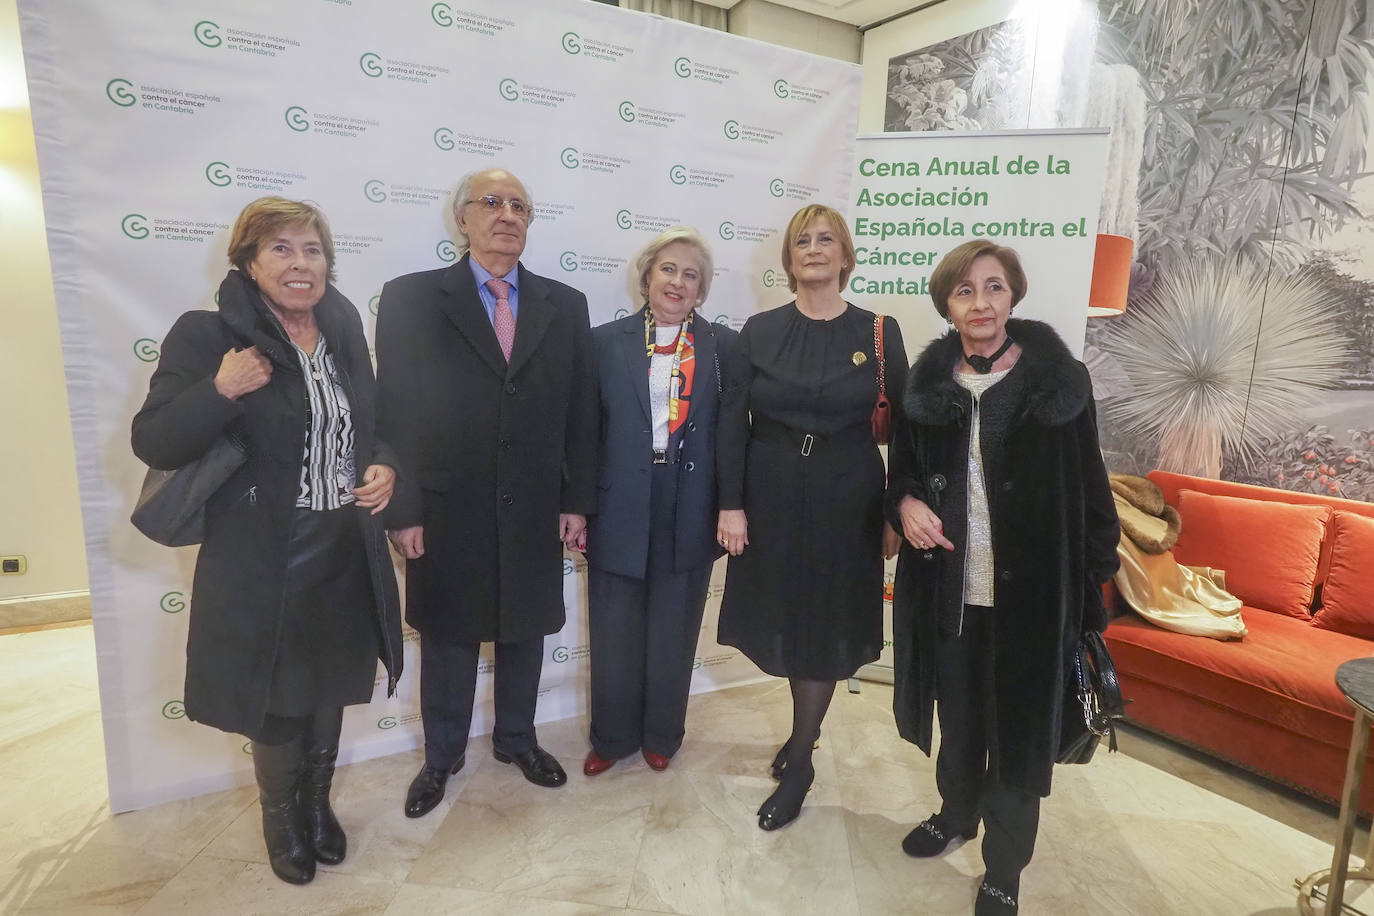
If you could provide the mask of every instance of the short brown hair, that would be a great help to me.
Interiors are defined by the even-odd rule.
[[[968,272],[976,259],[984,255],[991,255],[997,259],[1007,274],[1006,279],[1011,289],[1013,307],[1023,299],[1028,288],[1027,279],[1016,252],[1011,248],[999,245],[987,239],[974,239],[957,246],[942,258],[930,276],[929,285],[931,295],[937,311],[942,318],[949,318],[948,301],[954,290]]]
[[[696,229],[683,226],[675,226],[660,234],[638,253],[632,263],[629,286],[632,300],[641,305],[648,301],[649,275],[661,252],[670,245],[679,242],[683,243],[694,249],[701,263],[701,277],[699,287],[699,299],[693,307],[704,303],[709,293],[714,269],[713,255],[706,241]]]
[[[839,279],[839,289],[843,290],[855,266],[856,254],[851,235],[844,217],[831,207],[820,204],[810,204],[797,211],[788,223],[782,242],[782,264],[788,280],[789,289],[795,293],[797,289],[797,281],[792,269],[791,249],[802,232],[816,219],[824,218],[829,221],[843,248],[843,265]]]
[[[332,237],[326,218],[318,208],[306,202],[289,200],[281,197],[270,196],[257,199],[245,206],[237,218],[232,230],[228,250],[228,258],[231,264],[247,275],[251,262],[255,259],[262,244],[272,238],[283,228],[308,229],[317,233],[321,241],[328,269],[327,277],[331,282],[335,280],[335,255]]]

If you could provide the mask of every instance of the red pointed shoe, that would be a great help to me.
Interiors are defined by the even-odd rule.
[[[656,771],[663,771],[670,765],[670,758],[652,751],[645,749],[641,751],[645,760],[652,769]]]
[[[595,750],[590,750],[584,761],[583,771],[585,775],[589,777],[598,775],[609,769],[615,764],[615,760],[605,760],[598,755]]]

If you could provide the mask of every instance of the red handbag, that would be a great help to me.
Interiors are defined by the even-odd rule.
[[[891,408],[885,392],[885,364],[883,342],[883,328],[884,316],[875,315],[874,330],[875,354],[877,362],[878,397],[871,418],[872,433],[876,444],[887,445],[890,437],[890,420]]]

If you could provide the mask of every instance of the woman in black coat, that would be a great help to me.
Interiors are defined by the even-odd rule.
[[[198,458],[225,434],[242,442],[248,458],[205,505],[205,536],[197,559],[189,620],[185,706],[188,718],[251,738],[269,859],[276,875],[292,883],[309,882],[319,861],[334,865],[345,857],[346,838],[328,803],[345,706],[370,701],[379,656],[387,667],[389,696],[401,671],[400,601],[379,515],[395,486],[395,462],[374,438],[375,382],[358,311],[333,286],[333,241],[323,215],[311,205],[268,196],[248,204],[236,221],[228,248],[232,268],[220,286],[217,312],[193,311],[182,315],[165,338],[146,401],[132,422],[134,454],[154,468],[177,469]]]
[[[1009,318],[1028,286],[1015,251],[975,239],[951,250],[932,273],[930,285],[936,308],[953,329],[927,347],[910,372],[892,446],[885,514],[904,535],[894,593],[895,714],[900,734],[930,753],[933,706],[938,708],[941,738],[935,773],[942,809],[912,830],[902,845],[912,857],[937,856],[986,827],[982,850],[986,870],[974,908],[977,915],[1015,912],[1021,873],[1033,853],[1041,798],[1048,795],[1060,733],[1065,674],[1081,632],[1107,626],[1099,587],[1117,568],[1118,523],[1097,439],[1091,384],[1087,371],[1048,324]]]
[[[713,272],[712,252],[696,230],[676,226],[651,241],[632,263],[632,294],[644,308],[592,331],[598,367],[600,420],[597,506],[587,528],[589,627],[591,646],[591,749],[584,762],[584,774],[593,777],[638,750],[652,769],[663,771],[682,744],[693,663],[713,563],[721,552],[715,536],[717,507],[715,452],[721,365],[738,335],[733,329],[704,320],[696,310],[708,295]]]

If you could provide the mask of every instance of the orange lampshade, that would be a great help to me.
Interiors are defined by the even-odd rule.
[[[1088,317],[1107,317],[1119,315],[1126,310],[1133,252],[1133,241],[1127,237],[1108,234],[1098,234],[1096,242],[1093,271],[1091,280]]]

